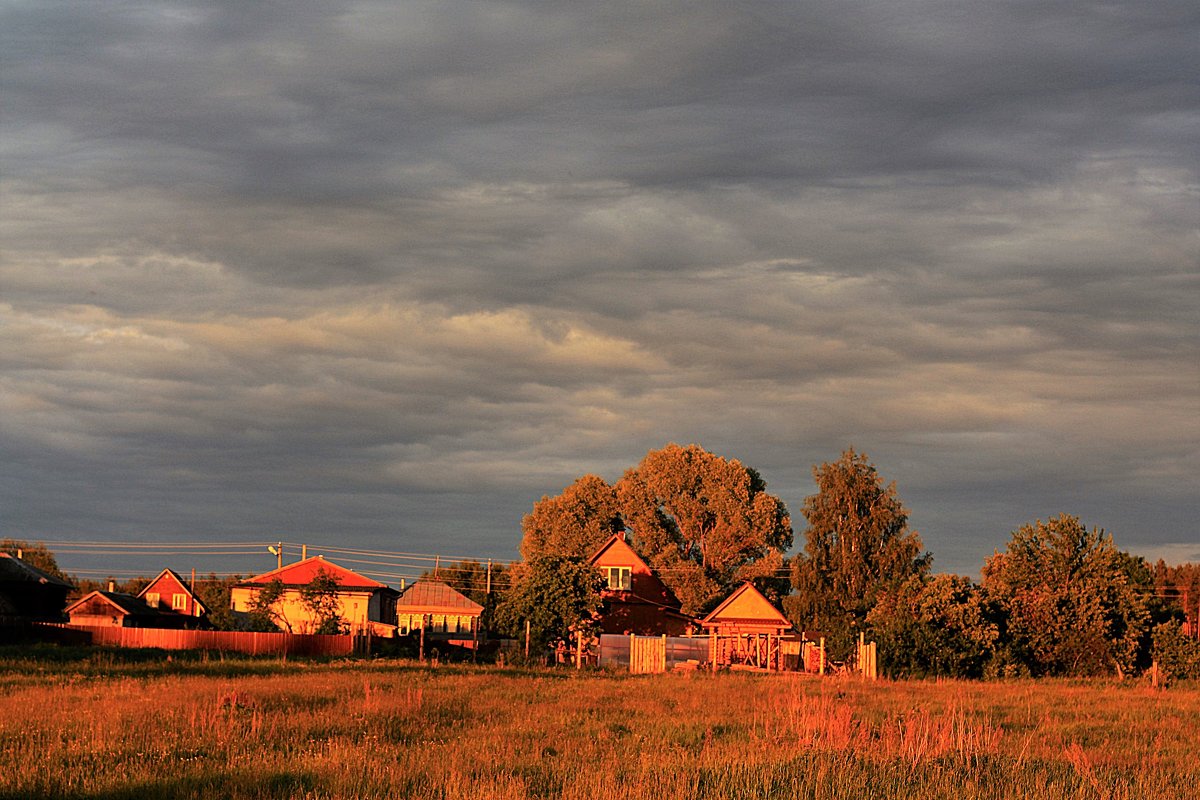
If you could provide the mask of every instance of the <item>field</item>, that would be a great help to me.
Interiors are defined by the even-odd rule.
[[[459,666],[424,667],[405,661],[284,662],[95,652],[57,660],[27,658],[12,649],[0,655],[0,798],[470,798],[1008,798],[1190,798],[1200,784],[1200,689],[1193,685],[1158,692],[1142,684],[1105,682],[897,683],[746,674],[637,676],[552,670]]]

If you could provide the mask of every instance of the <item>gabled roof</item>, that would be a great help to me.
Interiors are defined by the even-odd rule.
[[[152,616],[161,616],[163,612],[153,609],[140,599],[128,594],[96,590],[86,595],[67,607],[64,612],[69,614],[78,607],[83,605],[94,598],[100,599],[124,615],[145,617]]]
[[[624,531],[611,536],[589,559],[590,564],[595,565],[607,554],[616,549],[624,560],[629,560],[632,566],[641,568],[651,580],[634,578],[634,589],[618,593],[627,596],[625,602],[632,600],[638,601],[668,609],[679,609],[681,604],[670,588],[659,577],[657,573],[633,548],[626,539]],[[651,591],[653,596],[646,596],[640,592],[647,590]]]
[[[589,559],[589,563],[594,564],[607,552],[615,547],[619,546],[631,556],[639,564],[649,570],[649,566],[627,542],[624,532],[618,532],[605,541],[593,554]]]
[[[343,589],[390,589],[384,584],[366,577],[326,560],[322,556],[318,555],[248,579],[241,586],[265,584],[277,579],[287,586],[302,586],[309,583],[322,571],[333,579]]]
[[[207,613],[208,609],[196,594],[192,586],[182,578],[179,574],[168,568],[166,568],[153,579],[138,593],[137,598],[144,600],[144,596],[166,576],[173,578],[188,594],[201,613]]]
[[[791,627],[791,622],[755,588],[748,580],[702,620],[702,625],[713,626],[723,624],[738,624]]]
[[[9,582],[27,582],[58,586],[66,588],[73,588],[70,583],[43,571],[9,553],[0,552],[0,581]]]
[[[484,607],[473,601],[444,582],[422,579],[412,585],[397,601],[397,613],[412,613],[415,609],[426,612],[479,615]]]

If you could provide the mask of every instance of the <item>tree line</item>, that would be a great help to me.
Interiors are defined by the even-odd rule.
[[[1067,514],[1022,525],[984,565],[981,580],[932,572],[932,562],[892,482],[886,485],[867,455],[848,448],[838,459],[813,467],[817,492],[804,500],[804,550],[788,558],[794,535],[789,511],[756,470],[695,445],[670,445],[650,452],[613,485],[593,474],[581,476],[556,496],[544,496],[522,520],[521,560],[506,566],[469,560],[440,567],[438,576],[484,607],[483,623],[492,632],[516,637],[528,625],[532,638],[543,646],[589,625],[600,607],[603,581],[587,559],[614,534],[621,531],[681,602],[684,613],[703,615],[746,579],[781,607],[799,630],[824,636],[832,659],[846,659],[860,633],[878,642],[883,670],[894,676],[996,677],[1131,674],[1157,662],[1166,675],[1200,678],[1200,644],[1185,635],[1180,599],[1200,600],[1200,564],[1156,565],[1118,549],[1109,535]],[[239,580],[210,578],[196,586],[219,626],[240,624],[229,611],[229,588]],[[26,558],[46,571],[63,576],[49,550],[5,539],[0,550],[24,548]],[[333,586],[313,586],[306,599],[315,612],[329,611]],[[270,587],[250,621],[265,628],[272,625]],[[327,612],[330,632],[338,622]]]
[[[528,619],[544,641],[586,624],[599,605],[599,581],[586,559],[615,532],[624,531],[637,551],[679,598],[686,613],[703,614],[746,579],[779,604],[798,629],[825,637],[832,659],[846,659],[860,633],[879,643],[881,665],[893,676],[991,677],[1125,675],[1144,670],[1155,660],[1167,675],[1200,678],[1200,644],[1185,635],[1179,598],[1200,599],[1200,565],[1165,566],[1119,550],[1110,536],[1066,513],[1013,530],[1006,547],[985,561],[981,580],[936,573],[893,483],[886,484],[867,456],[849,448],[836,460],[812,468],[818,492],[804,499],[804,550],[788,559],[794,533],[788,512],[756,470],[693,445],[670,445],[650,453],[613,485],[592,474],[582,476],[556,496],[544,496],[522,520],[521,561],[511,566],[512,586],[496,607],[496,627],[513,633]]]

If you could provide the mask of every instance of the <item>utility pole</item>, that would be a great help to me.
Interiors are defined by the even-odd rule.
[[[440,556],[435,556],[435,567],[434,576],[435,580],[438,579],[439,570],[440,564]]]
[[[488,558],[487,569],[486,593],[490,599],[492,588],[492,559]]]

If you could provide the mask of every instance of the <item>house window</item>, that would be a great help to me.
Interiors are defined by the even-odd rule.
[[[631,588],[631,567],[608,567],[607,583],[607,588],[611,590],[622,591],[629,591]]]
[[[172,599],[172,609],[177,610],[185,610],[187,606],[187,596],[183,593],[174,593]]]
[[[158,608],[160,601],[160,593],[146,593],[145,600],[146,604],[152,608]]]

